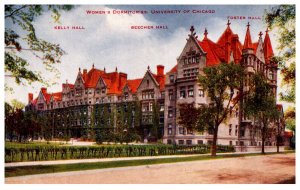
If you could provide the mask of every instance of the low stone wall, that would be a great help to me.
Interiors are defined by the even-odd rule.
[[[236,146],[234,147],[236,152],[261,152],[262,147],[260,146]],[[277,146],[265,146],[265,152],[276,152],[277,150]],[[279,151],[282,151],[280,152],[284,151],[284,146],[280,146],[279,149]]]

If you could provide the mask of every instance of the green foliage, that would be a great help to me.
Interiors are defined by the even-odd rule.
[[[254,89],[248,93],[246,100],[245,98],[244,107],[244,113],[249,117],[253,117],[255,121],[255,124],[260,128],[262,141],[262,153],[264,153],[264,146],[265,140],[268,134],[272,131],[271,124],[277,121],[278,121],[280,113],[277,109],[276,102],[272,89],[271,85],[266,81],[262,73],[260,73],[253,75],[252,81],[254,85]]]
[[[151,136],[155,138],[157,141],[158,137],[158,130],[160,126],[159,123],[159,110],[160,110],[159,106],[157,102],[154,102],[153,104],[152,111],[153,109],[152,114],[153,114],[152,117],[153,121],[151,129]]]
[[[179,146],[173,145],[122,145],[88,146],[63,146],[52,144],[26,144],[6,143],[5,148],[5,162],[33,161],[50,160],[80,159],[95,158],[127,157],[146,156],[171,155],[194,154],[204,154],[210,152],[210,147],[206,145],[195,145],[189,146],[183,145]],[[232,146],[228,146],[218,145],[218,152],[234,152],[234,148]]]
[[[29,51],[36,57],[40,59],[49,71],[55,71],[57,75],[58,72],[53,66],[54,63],[60,63],[60,59],[65,53],[58,44],[51,43],[39,38],[36,33],[33,23],[37,17],[43,14],[44,12],[51,11],[54,22],[59,22],[60,15],[59,12],[61,10],[69,10],[74,6],[66,5],[5,5],[5,22],[11,22],[11,28],[5,28],[5,70],[8,74],[6,76],[14,78],[17,84],[25,84],[25,82],[31,83],[36,81],[43,82],[47,84],[46,80],[42,78],[40,74],[35,71],[33,71],[28,68],[29,64],[29,61],[23,58],[20,53],[22,51]],[[25,49],[21,45],[20,39],[22,39],[24,43]],[[21,36],[18,32],[25,33],[25,36]],[[16,31],[20,28],[21,31]],[[8,89],[9,87],[5,88]]]
[[[279,5],[274,7],[269,11],[265,13],[265,21],[271,29],[275,30],[279,37],[278,42],[279,46],[277,47],[281,54],[275,59],[279,60],[280,65],[281,69],[281,73],[283,76],[283,81],[282,85],[286,88],[286,93],[280,93],[282,100],[295,103],[295,70],[296,42],[296,33],[295,29],[296,19],[295,15],[296,15],[296,5]]]
[[[285,120],[286,128],[294,132],[294,136],[295,135],[296,129],[296,118],[295,107],[290,107],[285,111],[284,116]]]
[[[244,78],[244,72],[243,68],[239,65],[232,63],[229,64],[225,63],[221,63],[220,65],[213,67],[205,67],[203,70],[204,74],[199,76],[198,80],[199,84],[206,92],[211,101],[209,105],[205,105],[199,108],[198,112],[193,114],[199,113],[198,121],[191,126],[196,126],[198,130],[213,130],[212,156],[216,154],[216,144],[218,132],[218,128],[220,124],[226,120],[229,114],[234,108],[239,101],[238,99],[234,99],[234,90],[240,90],[241,83]],[[233,107],[229,105],[233,103]]]

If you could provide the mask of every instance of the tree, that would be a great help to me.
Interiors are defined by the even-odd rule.
[[[282,76],[283,74],[283,80],[282,85],[286,87],[286,93],[280,93],[282,100],[295,103],[295,72],[296,40],[296,35],[295,28],[296,20],[295,13],[296,15],[295,5],[280,5],[273,7],[270,11],[266,12],[265,17],[265,21],[268,25],[271,30],[276,29],[276,33],[278,34],[279,38],[278,40],[279,44],[278,48],[279,52],[279,56],[274,58],[280,63],[281,71]]]
[[[29,51],[36,57],[40,59],[49,71],[54,71],[55,68],[53,66],[54,63],[60,63],[60,58],[65,52],[60,48],[59,44],[55,44],[51,43],[39,38],[36,34],[35,29],[33,23],[37,17],[41,15],[47,11],[52,11],[54,22],[59,22],[60,15],[58,10],[69,10],[74,6],[68,5],[5,5],[5,22],[10,24],[6,24],[5,33],[5,72],[7,73],[5,76],[14,78],[16,83],[19,84],[31,83],[36,81],[41,82],[47,83],[40,74],[35,71],[28,69],[29,61],[24,58],[19,52],[25,51]],[[6,87],[7,90],[12,90],[7,85]],[[19,35],[25,32],[25,36],[21,36]]]
[[[226,63],[222,63],[217,66],[213,67],[207,67],[203,69],[203,75],[199,75],[198,83],[206,92],[211,101],[209,105],[205,105],[200,108],[200,113],[198,119],[197,125],[194,126],[200,131],[205,130],[213,132],[213,141],[211,147],[211,155],[216,157],[217,142],[219,125],[226,120],[230,113],[235,107],[239,101],[236,101],[234,95],[234,91],[240,89],[241,81],[243,81],[244,73],[243,68],[239,65],[232,63],[228,64]]]
[[[160,109],[157,102],[153,102],[152,113],[153,114],[152,117],[152,125],[150,131],[151,129],[151,135],[155,140],[156,142],[158,139],[158,135],[159,125],[160,127],[159,122],[159,109]]]
[[[290,107],[285,111],[284,116],[285,124],[287,129],[291,130],[293,133],[293,139],[292,137],[291,142],[290,146],[292,147],[295,147],[296,131],[296,120],[295,107]]]
[[[254,123],[259,126],[261,132],[262,146],[262,154],[266,153],[265,152],[264,148],[265,144],[266,137],[273,131],[272,125],[274,127],[275,122],[278,121],[279,113],[276,106],[276,100],[273,93],[270,84],[266,80],[262,73],[258,73],[253,75],[252,82],[254,86],[253,90],[248,93],[244,101],[244,112],[246,116],[254,118]]]

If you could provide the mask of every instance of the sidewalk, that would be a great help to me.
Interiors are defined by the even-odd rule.
[[[41,161],[37,161],[21,162],[5,163],[5,167],[14,167],[25,166],[44,165],[50,165],[67,164],[86,163],[102,162],[117,161],[136,160],[158,159],[165,158],[176,158],[181,157],[200,156],[206,156],[211,154],[209,153],[207,154],[200,154],[180,155],[175,155],[157,156],[153,156],[133,157],[129,157],[109,158],[89,159],[81,159],[65,160],[61,160]],[[231,153],[219,153],[216,155],[221,155],[240,154],[245,154],[260,153],[258,152],[235,152]]]

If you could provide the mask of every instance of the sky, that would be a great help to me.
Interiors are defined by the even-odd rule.
[[[244,19],[230,19],[232,31],[238,34],[241,42],[243,43],[246,31],[246,26],[249,21],[250,29],[253,43],[257,41],[259,32],[266,30],[266,24],[262,21],[265,10],[269,10],[272,6],[268,5],[207,5],[203,6],[199,5],[178,6],[164,5],[122,5],[83,5],[76,6],[70,11],[61,11],[60,24],[54,22],[51,12],[46,12],[34,20],[34,26],[36,30],[37,37],[50,42],[58,44],[67,54],[61,58],[61,63],[55,66],[60,73],[60,77],[56,77],[51,73],[46,71],[44,65],[29,51],[23,51],[19,54],[30,62],[29,69],[41,72],[44,78],[58,84],[48,87],[48,92],[54,92],[61,91],[61,84],[68,80],[69,84],[74,82],[78,73],[78,68],[91,70],[93,64],[97,68],[102,70],[105,66],[107,72],[113,72],[117,66],[118,71],[127,73],[129,79],[140,78],[144,75],[148,66],[154,72],[156,72],[156,65],[161,64],[165,66],[165,72],[169,71],[176,63],[176,59],[180,54],[185,44],[188,37],[190,26],[194,25],[198,38],[202,40],[205,27],[208,31],[208,36],[212,41],[216,41],[226,28],[228,17],[239,16],[247,17]],[[16,85],[13,79],[6,77],[5,82],[8,86],[14,88],[14,93],[6,92],[5,96],[5,100],[10,102],[13,98],[27,104],[27,94],[30,92],[34,93],[35,98],[43,84],[37,83],[30,85]],[[128,10],[146,10],[149,14],[87,14],[87,10],[99,11]],[[134,30],[129,27],[134,26],[154,26],[161,25],[169,27],[163,30],[154,29]],[[86,29],[80,30],[57,30],[53,28],[58,25],[67,26],[82,26]],[[5,20],[5,27],[15,29],[21,36],[25,34],[20,28],[9,20]],[[275,54],[277,54],[277,40],[276,31],[270,31],[270,36]],[[166,14],[151,14],[151,10],[161,11],[164,10],[180,10],[180,13]],[[183,13],[183,11],[192,11],[194,10],[212,10],[214,13]],[[249,16],[256,19],[248,19]],[[24,43],[21,46],[26,47]]]

